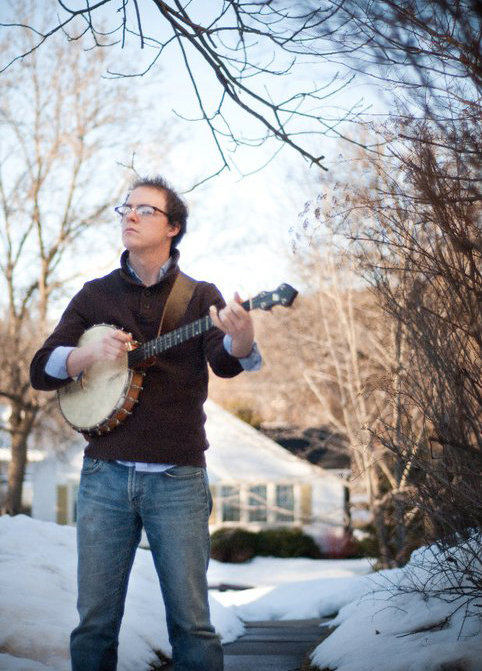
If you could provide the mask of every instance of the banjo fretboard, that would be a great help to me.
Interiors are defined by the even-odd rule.
[[[128,353],[128,367],[134,368],[143,362],[164,352],[173,347],[193,338],[203,334],[214,326],[209,314],[199,319],[160,336],[139,346],[134,350]],[[291,306],[298,292],[287,284],[282,284],[274,291],[270,292],[266,291],[262,292],[255,297],[242,303],[241,306],[247,311],[255,309],[269,310],[276,305]]]
[[[211,329],[214,325],[211,319],[208,315],[200,319],[171,331],[141,345],[136,349],[128,353],[128,367],[135,367],[144,361],[160,354],[177,345],[197,336],[201,335]]]

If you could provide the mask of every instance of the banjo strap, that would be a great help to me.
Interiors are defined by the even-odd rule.
[[[157,336],[173,330],[185,312],[193,294],[197,282],[181,271],[177,275],[164,307],[159,326]]]

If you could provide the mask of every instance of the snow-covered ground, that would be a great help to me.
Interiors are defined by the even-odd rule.
[[[233,565],[212,561],[209,572],[210,585],[230,584],[254,586],[242,591],[210,591],[213,622],[225,642],[232,641],[243,633],[243,620],[292,619],[339,615],[331,622],[338,627],[314,652],[313,659],[321,668],[329,667],[338,671],[482,671],[482,639],[479,619],[470,615],[456,602],[450,603],[409,590],[395,591],[397,586],[408,587],[412,576],[431,588],[433,581],[426,569],[434,558],[430,551],[418,551],[412,559],[413,571],[395,570],[373,574],[366,560],[327,560],[256,558],[247,564]],[[69,635],[77,620],[75,605],[75,532],[73,528],[33,520],[24,516],[0,518],[0,670],[5,671],[65,671],[69,670],[68,645]],[[170,654],[164,614],[152,561],[147,551],[139,549],[133,568],[120,640],[119,671],[141,671],[156,659],[154,649]]]

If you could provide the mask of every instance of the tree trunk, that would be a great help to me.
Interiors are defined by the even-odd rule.
[[[6,499],[2,511],[3,514],[15,515],[22,512],[22,496],[23,484],[27,461],[27,443],[29,434],[35,417],[35,413],[25,411],[20,407],[14,405],[9,422],[11,434],[11,448],[12,454],[8,474],[8,487]]]

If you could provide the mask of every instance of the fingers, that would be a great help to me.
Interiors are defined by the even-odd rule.
[[[132,335],[120,330],[110,332],[104,336],[101,341],[101,346],[99,354],[99,358],[110,360],[114,360],[119,358],[125,354],[129,349],[128,343],[132,340]]]
[[[218,311],[216,307],[217,306],[212,305],[209,309],[209,315],[214,324],[217,328],[221,328],[220,322],[218,316]]]
[[[223,308],[219,312],[215,306],[210,306],[210,316],[215,326],[225,333],[232,337],[231,348],[231,353],[238,358],[242,358],[249,355],[252,349],[254,338],[254,328],[250,313],[245,310],[241,305],[241,300],[238,293],[236,293],[233,301],[230,302]]]
[[[215,306],[210,306],[210,316],[215,326],[224,332],[233,335],[238,332],[243,331],[251,324],[251,318],[248,312],[244,310],[239,303],[239,295],[234,301],[232,301],[219,311]]]

